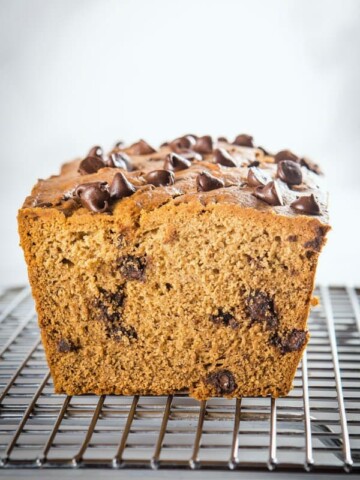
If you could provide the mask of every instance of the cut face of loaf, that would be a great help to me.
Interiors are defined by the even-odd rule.
[[[111,183],[117,171],[127,170],[110,166],[79,178],[77,161],[64,167],[61,175],[39,184],[19,213],[19,230],[39,319],[43,344],[57,393],[78,394],[148,394],[163,395],[185,390],[200,400],[216,395],[233,396],[285,396],[291,388],[296,369],[308,340],[307,323],[318,257],[329,229],[324,216],[291,213],[288,205],[272,206],[253,195],[253,187],[246,182],[248,167],[215,166],[206,158],[200,169],[193,163],[175,174],[172,185],[141,187],[138,173],[126,174],[134,189],[119,178],[113,188],[127,193],[107,211],[97,213],[72,198],[70,192],[80,184],[103,181]],[[224,183],[208,191],[201,189],[207,178],[198,177],[205,169]],[[85,201],[92,205],[95,201],[91,191]],[[150,160],[148,151],[144,168],[158,160]],[[283,198],[294,194],[290,188]]]

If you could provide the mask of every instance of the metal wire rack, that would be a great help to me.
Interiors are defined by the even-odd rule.
[[[233,400],[217,398],[200,402],[181,394],[166,397],[74,396],[55,395],[40,341],[33,304],[28,288],[14,288],[0,292],[0,464],[3,469],[20,468],[162,468],[215,469],[219,470],[252,469],[325,472],[360,472],[360,289],[341,287],[318,287],[316,292],[322,304],[312,312],[309,324],[312,337],[296,376],[293,392],[287,398],[244,398]]]

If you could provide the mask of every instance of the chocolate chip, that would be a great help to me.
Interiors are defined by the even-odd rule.
[[[320,207],[314,195],[312,194],[308,196],[302,196],[293,202],[292,202],[290,206],[296,211],[300,213],[312,215],[318,215],[322,212],[320,212]]]
[[[256,290],[247,297],[245,301],[247,314],[250,318],[252,323],[257,322],[266,324],[267,328],[273,329],[277,327],[278,323],[278,318],[276,313],[273,299],[266,293],[259,290]]]
[[[171,153],[167,155],[166,156],[164,164],[164,169],[168,171],[179,171],[190,168],[191,167],[191,163],[188,159],[183,156],[179,155],[175,153]]]
[[[263,186],[257,187],[253,195],[263,201],[270,205],[275,206],[283,205],[282,195],[276,181],[272,181]]]
[[[137,257],[133,255],[125,255],[127,256],[122,256],[117,259],[117,264],[119,268],[121,275],[128,280],[144,280],[145,275],[146,263],[146,257]]]
[[[199,191],[203,191],[205,192],[224,187],[224,181],[213,176],[209,173],[205,171],[203,171],[198,175],[196,179],[197,189]]]
[[[288,241],[291,242],[297,242],[298,240],[298,236],[296,235],[292,235],[288,236]]]
[[[125,297],[124,292],[122,286],[118,286],[116,291],[114,292],[105,289],[101,287],[98,287],[98,290],[101,295],[101,299],[105,302],[116,308],[122,306]]]
[[[303,166],[309,170],[319,175],[319,174],[323,173],[322,172],[319,166],[308,159],[304,158],[301,158],[300,161],[300,165]]]
[[[92,174],[105,167],[105,164],[101,158],[96,156],[89,156],[84,159],[81,162],[78,169],[78,172],[82,175]]]
[[[206,382],[210,384],[215,387],[216,393],[220,395],[232,393],[236,388],[235,380],[233,374],[228,370],[221,370],[213,373],[208,376]]]
[[[103,156],[103,149],[99,146],[93,146],[88,153],[87,157],[98,157],[102,158]]]
[[[164,186],[173,185],[175,182],[175,178],[173,172],[172,172],[168,170],[155,170],[146,174],[145,178],[147,182],[147,183],[151,184],[155,186]]]
[[[117,172],[113,178],[110,188],[109,192],[112,199],[120,199],[131,195],[136,192],[136,188],[132,183],[128,181],[124,174],[121,172]]]
[[[293,153],[289,150],[285,149],[278,152],[274,157],[276,163],[277,163],[284,160],[291,160],[295,162],[299,161],[298,160],[298,156]]]
[[[108,190],[108,186],[106,182],[94,182],[92,183],[88,183],[82,184],[77,187],[75,191],[75,196],[80,199],[82,206],[94,212],[101,213],[105,212],[109,210],[109,205],[110,195]]]
[[[218,137],[217,140],[218,142],[222,142],[229,143],[226,137],[222,136]]]
[[[230,167],[236,167],[238,166],[236,160],[232,157],[228,151],[222,148],[219,148],[214,151],[215,163],[225,166]]]
[[[120,148],[124,147],[125,143],[123,140],[119,140],[121,141],[116,142],[114,146],[114,148]]]
[[[306,342],[307,332],[302,330],[294,329],[289,332],[285,333],[282,337],[276,334],[271,338],[271,343],[280,350],[283,355],[287,353],[301,350]]]
[[[121,168],[128,171],[132,171],[133,170],[133,166],[131,160],[129,156],[123,152],[115,152],[110,155],[110,158],[105,161],[105,165],[112,168]]]
[[[169,145],[176,151],[180,151],[184,149],[190,149],[195,145],[196,141],[195,137],[192,135],[187,135],[174,139]]]
[[[262,186],[266,185],[269,181],[269,177],[262,171],[259,168],[255,167],[250,167],[248,171],[247,181],[249,186],[255,187]]]
[[[254,147],[253,142],[253,137],[249,135],[245,134],[239,134],[235,139],[233,143],[235,145],[247,147]]]
[[[194,144],[193,149],[194,150],[199,153],[206,154],[211,153],[213,149],[213,144],[211,136],[207,135],[200,137],[196,140],[195,146]]]
[[[154,153],[156,150],[152,147],[145,141],[142,139],[130,146],[127,150],[130,154],[137,155],[144,155]]]
[[[260,165],[260,161],[256,160],[252,161],[250,161],[247,166],[249,168],[254,167],[258,167]]]
[[[235,319],[234,315],[228,312],[224,312],[220,307],[217,314],[215,315],[210,315],[210,319],[215,325],[219,325],[229,326],[234,329],[238,328],[239,324],[238,323]]]
[[[278,163],[277,172],[277,176],[283,181],[289,185],[300,185],[302,182],[302,174],[301,169],[298,164],[291,160],[283,160]]]
[[[117,341],[120,341],[124,336],[130,339],[137,339],[138,337],[137,333],[134,327],[126,327],[122,325],[121,325],[117,327],[116,327],[110,331],[110,334],[113,339]]]
[[[76,351],[77,349],[74,343],[70,340],[64,339],[62,339],[58,342],[57,347],[57,351],[60,353],[67,353]]]
[[[326,235],[327,231],[327,229],[323,230],[322,227],[319,227],[316,229],[317,233],[316,237],[304,243],[304,247],[313,250],[319,253],[324,242],[324,236]]]

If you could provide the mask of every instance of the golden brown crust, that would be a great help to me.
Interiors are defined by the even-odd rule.
[[[244,148],[222,143],[243,166],[232,168],[213,163],[212,154],[207,154],[202,162],[193,161],[191,168],[175,172],[175,185],[154,188],[144,181],[146,172],[161,168],[168,146],[152,154],[133,156],[131,161],[139,169],[125,174],[138,189],[136,193],[114,203],[109,213],[94,213],[82,207],[71,194],[78,184],[99,181],[110,182],[119,168],[104,168],[93,174],[80,176],[77,172],[80,160],[64,165],[61,175],[38,183],[19,212],[19,232],[27,264],[44,344],[56,391],[68,393],[166,394],[185,389],[198,399],[211,396],[286,395],[290,389],[297,366],[308,339],[306,327],[312,296],[317,260],[328,230],[326,194],[318,189],[321,177],[303,167],[304,184],[290,188],[283,183],[284,206],[271,206],[253,196],[253,187],[247,186],[248,163],[256,158],[273,179],[276,174],[275,160],[257,149]],[[289,205],[298,192],[316,192],[322,215],[314,216],[296,214]],[[226,187],[206,192],[197,192],[196,177],[204,169],[225,182]]]

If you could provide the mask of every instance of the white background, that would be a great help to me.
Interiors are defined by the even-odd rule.
[[[360,284],[359,210],[360,204],[360,1],[354,0],[161,0],[0,0],[0,146],[1,150],[0,219],[0,283],[26,282],[26,271],[16,232],[16,213],[37,178],[44,178],[57,171],[61,162],[86,153],[90,146],[99,143],[108,148],[119,139],[133,141],[142,136],[154,144],[189,132],[230,136],[243,132],[253,134],[257,143],[271,150],[290,148],[299,154],[307,154],[322,165],[328,175],[333,229],[320,263],[318,280],[323,282]]]

